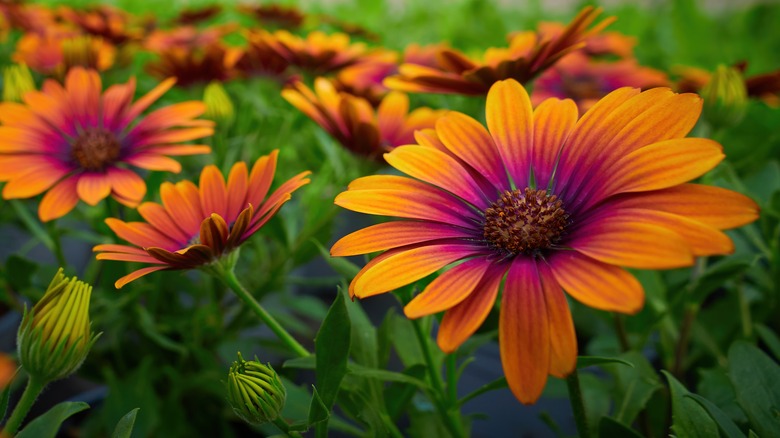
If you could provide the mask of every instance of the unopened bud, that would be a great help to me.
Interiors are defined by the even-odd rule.
[[[233,104],[229,96],[222,85],[215,81],[208,84],[204,91],[204,102],[207,107],[203,117],[214,121],[223,127],[227,127],[232,123],[235,113]]]
[[[740,122],[744,116],[748,99],[745,82],[740,72],[736,68],[720,65],[701,91],[704,102],[703,113],[708,122],[715,128],[733,126]]]
[[[23,368],[32,376],[44,382],[49,382],[66,377],[78,369],[86,357],[96,338],[91,331],[89,316],[89,305],[92,287],[74,277],[68,278],[64,276],[62,268],[60,268],[41,299],[29,312],[25,311],[19,330],[17,339],[19,359]]]
[[[3,72],[3,101],[8,102],[21,102],[23,97],[27,92],[35,90],[35,84],[31,73],[28,67],[24,64],[15,64],[5,68]]]
[[[271,366],[262,364],[256,359],[252,361],[244,361],[239,351],[237,361],[233,362],[228,375],[228,399],[235,413],[241,418],[248,423],[257,425],[272,421],[278,418],[284,406],[286,398],[286,390],[278,376]]]

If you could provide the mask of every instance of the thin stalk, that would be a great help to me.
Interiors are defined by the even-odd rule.
[[[584,402],[583,396],[581,390],[579,381],[578,372],[575,367],[575,369],[566,379],[569,398],[576,424],[578,432],[580,438],[590,438],[590,432],[588,425]]]
[[[232,269],[222,270],[221,278],[236,295],[243,300],[246,305],[276,334],[279,339],[300,357],[306,357],[312,355],[309,351],[299,343],[264,309],[244,287],[239,281]]]
[[[404,438],[403,434],[400,431],[397,426],[387,414],[383,413],[380,416],[384,425],[386,426],[389,433],[391,437],[396,438]]]
[[[52,221],[47,224],[47,231],[50,236],[53,243],[53,247],[52,250],[59,266],[63,267],[67,266],[61,242],[60,236],[60,232],[57,228],[54,221]]]
[[[3,436],[14,436],[27,414],[46,384],[47,383],[43,382],[32,376],[29,376],[26,388],[23,394],[10,417],[3,430]]]
[[[447,373],[447,389],[449,398],[448,405],[452,406],[456,406],[458,404],[457,387],[457,380],[458,380],[456,364],[456,358],[454,353],[447,355],[446,359]]]
[[[435,393],[432,398],[437,409],[444,420],[445,424],[455,438],[463,438],[466,436],[459,418],[457,417],[458,412],[452,409],[454,406],[457,410],[457,404],[453,405],[449,405],[446,401],[448,398],[445,392],[443,380],[439,369],[436,365],[430,348],[427,335],[422,326],[423,322],[422,319],[413,319],[412,324],[414,328],[415,334],[421,347]]]
[[[745,338],[748,339],[752,336],[752,318],[750,309],[750,305],[747,299],[745,290],[744,289],[744,285],[740,277],[737,289],[741,320],[742,333]]]
[[[684,370],[684,365],[687,355],[688,346],[694,321],[698,312],[698,305],[694,304],[690,304],[686,309],[680,329],[680,335],[676,345],[674,363],[672,369],[672,374],[677,377],[680,378]]]
[[[296,438],[302,437],[302,435],[298,432],[290,429],[289,425],[280,417],[278,417],[272,421],[274,425],[282,431],[285,435],[289,437]]]
[[[629,351],[631,348],[626,328],[624,319],[622,315],[616,313],[613,314],[614,318],[614,322],[616,334],[618,339],[621,350],[623,352]]]

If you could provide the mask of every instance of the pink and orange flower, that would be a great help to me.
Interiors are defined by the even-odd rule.
[[[676,94],[663,87],[645,91],[625,87],[608,94],[580,118],[573,100],[547,99],[534,110],[526,90],[514,80],[498,81],[488,92],[486,106],[487,129],[475,119],[457,112],[446,113],[432,130],[417,132],[417,145],[402,146],[385,155],[386,162],[408,176],[380,175],[356,179],[334,202],[351,211],[406,219],[378,224],[347,235],[332,246],[332,256],[348,256],[383,251],[358,273],[349,286],[350,295],[362,298],[387,292],[411,284],[450,265],[403,309],[408,318],[416,318],[445,311],[436,339],[444,352],[453,352],[481,325],[493,307],[504,282],[499,321],[499,343],[503,367],[510,388],[521,403],[534,403],[540,395],[549,375],[563,377],[575,370],[577,353],[575,331],[564,290],[573,298],[596,309],[636,314],[644,304],[643,286],[621,266],[643,269],[667,269],[693,265],[695,257],[731,253],[734,245],[722,230],[752,222],[758,217],[757,205],[747,197],[725,189],[688,183],[713,168],[724,158],[720,144],[705,138],[683,138],[694,126],[701,112],[701,99],[693,94]]]
[[[245,34],[247,41],[246,47],[237,51],[234,56],[236,57],[234,64],[235,69],[243,75],[251,77],[256,76],[264,76],[276,78],[283,78],[290,63],[276,51],[268,42],[271,37],[269,33],[263,30],[252,30]]]
[[[438,66],[433,67],[407,63],[400,66],[398,75],[385,79],[385,85],[392,89],[409,92],[428,93],[444,93],[468,95],[484,95],[495,82],[506,79],[514,79],[522,83],[531,80],[547,69],[564,56],[584,46],[586,40],[597,34],[614,20],[609,18],[588,29],[600,13],[600,9],[588,7],[580,12],[560,34],[552,36],[539,32],[520,32],[513,36],[508,47],[490,48],[485,52],[483,60],[473,60],[462,53],[453,49],[441,49],[437,56]]]
[[[131,42],[140,40],[143,36],[144,32],[142,28],[132,24],[132,16],[123,10],[107,5],[100,5],[84,10],[75,10],[66,6],[60,6],[57,11],[63,19],[77,27],[84,33],[99,37],[115,46],[119,46]]]
[[[634,87],[644,89],[670,85],[666,73],[647,67],[640,66],[634,59],[625,59],[612,62],[591,59],[581,52],[574,52],[561,59],[558,63],[545,72],[535,81],[531,99],[533,105],[537,105],[550,97],[563,98],[571,98],[577,103],[580,113],[584,113],[593,105],[610,92],[622,87]]]
[[[434,127],[437,119],[445,112],[423,108],[419,108],[409,112],[409,99],[404,93],[392,92],[383,98],[376,111],[367,100],[338,91],[328,79],[316,78],[314,92],[302,83],[298,81],[282,91],[282,96],[290,103],[317,123],[351,152],[381,161],[381,154],[395,147],[413,142],[415,130]]]
[[[346,34],[340,33],[329,35],[319,31],[310,32],[304,39],[285,30],[280,30],[267,35],[267,42],[276,52],[290,63],[300,69],[313,74],[323,74],[335,71],[358,62],[364,56],[370,53],[364,43],[351,43],[349,38]]]
[[[256,161],[250,172],[245,163],[239,162],[233,166],[226,182],[221,172],[213,164],[204,168],[200,176],[200,187],[187,180],[174,184],[167,182],[160,187],[161,204],[150,202],[142,203],[137,209],[146,222],[126,222],[113,218],[105,219],[108,226],[121,238],[131,245],[105,244],[96,246],[97,259],[144,263],[151,265],[137,270],[117,280],[115,285],[118,289],[130,282],[150,273],[162,270],[181,270],[205,267],[231,254],[274,216],[281,206],[291,199],[291,193],[311,181],[307,178],[308,172],[302,172],[282,184],[269,195],[275,172],[277,159],[277,150]]]
[[[39,206],[39,217],[43,222],[58,218],[73,210],[79,199],[93,206],[109,195],[124,205],[134,207],[140,203],[146,192],[145,181],[129,167],[180,172],[180,164],[168,156],[209,153],[210,147],[178,143],[210,136],[213,132],[213,121],[195,119],[204,112],[205,106],[200,102],[185,102],[158,109],[142,118],[141,113],[175,84],[173,79],[166,80],[134,103],[135,78],[124,84],[114,85],[102,92],[101,79],[97,72],[77,67],[69,71],[63,85],[53,80],[47,80],[40,91],[29,92],[23,97],[24,103],[0,103],[0,180],[6,182],[2,195],[4,199],[29,198],[46,192]]]
[[[45,75],[62,77],[72,68],[78,66],[103,71],[113,67],[116,57],[116,50],[114,46],[100,38],[87,35],[81,35],[73,32],[60,29],[56,29],[44,34],[28,33],[21,37],[17,44],[15,53],[11,56],[15,62],[23,63],[33,70]]]

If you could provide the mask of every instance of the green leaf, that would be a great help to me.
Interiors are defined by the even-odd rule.
[[[8,408],[11,389],[10,382],[5,388],[0,396],[0,424],[6,417]]]
[[[135,408],[122,417],[117,424],[112,434],[112,438],[130,438],[132,433],[138,411],[141,409],[139,408]]]
[[[728,353],[729,363],[729,375],[735,390],[738,402],[745,412],[750,420],[751,426],[759,436],[767,437],[776,435],[780,428],[780,366],[758,348],[744,341],[736,341],[730,348]]]
[[[348,367],[349,373],[357,376],[381,380],[383,381],[407,383],[414,385],[422,389],[430,389],[429,385],[423,380],[401,373],[386,370],[376,369],[365,367],[355,364],[352,364]]]
[[[775,359],[780,360],[780,338],[770,329],[766,326],[762,324],[756,324],[754,328],[758,334],[759,338],[763,341],[775,357]]]
[[[718,426],[708,414],[706,410],[697,403],[691,399],[684,397],[691,393],[667,371],[661,370],[668,380],[671,393],[672,405],[672,414],[673,422],[672,429],[676,437],[681,438],[709,438],[718,436]]]
[[[397,418],[407,409],[408,405],[415,393],[417,393],[419,386],[414,384],[396,381],[387,386],[384,392],[385,403],[389,416],[393,419]],[[417,379],[423,382],[427,374],[427,369],[424,365],[418,364],[403,371],[404,375]]]
[[[484,385],[466,396],[459,400],[458,404],[462,406],[464,404],[474,398],[478,397],[478,396],[493,390],[506,388],[508,387],[508,383],[505,377],[501,377],[489,383]]]
[[[313,425],[324,421],[328,419],[330,415],[330,409],[325,405],[316,388],[317,387],[312,386],[313,392],[310,405],[308,420],[309,425]]]
[[[745,436],[732,420],[719,408],[713,403],[701,396],[693,393],[685,394],[685,397],[695,400],[699,405],[705,409],[710,416],[717,424],[721,431],[725,434],[727,438],[745,438]]]
[[[284,362],[282,366],[283,368],[306,369],[314,370],[316,367],[316,355],[311,355],[309,356],[290,359]]]
[[[739,275],[754,265],[760,258],[760,256],[745,256],[741,257],[733,256],[721,260],[708,268],[692,285],[690,302],[703,302],[709,294],[721,287],[726,281]]]
[[[89,409],[89,404],[82,402],[63,402],[56,405],[49,410],[32,421],[20,432],[16,436],[16,438],[54,438],[57,434],[62,423],[71,416],[79,412]]]
[[[603,368],[615,376],[616,385],[615,392],[615,419],[625,424],[631,424],[639,413],[645,406],[655,391],[663,387],[654,369],[644,356],[638,352],[628,352],[620,355],[620,358],[633,364],[633,368],[622,365],[608,365]]]
[[[585,368],[590,366],[610,364],[621,364],[626,365],[633,368],[635,366],[630,362],[619,358],[611,357],[587,356],[578,356],[577,361],[577,369]]]
[[[343,294],[339,293],[336,297],[315,338],[316,364],[316,378],[319,396],[328,411],[332,408],[337,396],[343,378],[346,373],[351,337],[351,325]]]
[[[599,424],[599,438],[642,438],[641,435],[631,428],[609,417],[603,417]],[[685,438],[682,436],[678,435],[678,438]]]

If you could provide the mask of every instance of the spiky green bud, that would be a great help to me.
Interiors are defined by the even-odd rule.
[[[235,413],[241,418],[248,423],[257,425],[272,421],[278,418],[284,406],[286,398],[286,390],[278,376],[271,366],[262,364],[256,359],[252,361],[245,361],[239,352],[237,361],[233,362],[229,372],[227,385],[228,399]]]
[[[35,84],[31,73],[28,67],[24,64],[14,64],[5,68],[3,72],[3,101],[8,102],[21,102],[25,93],[35,90]]]
[[[746,85],[741,73],[736,68],[720,65],[712,76],[710,80],[701,91],[701,95],[704,100],[703,112],[707,121],[715,128],[733,126],[740,122],[744,116],[748,100]]]
[[[205,118],[212,120],[224,127],[228,127],[232,123],[235,113],[234,106],[229,96],[221,83],[215,81],[208,84],[204,91],[204,103],[206,106]]]
[[[41,300],[28,312],[26,308],[18,333],[17,339],[19,359],[23,368],[32,376],[43,382],[49,382],[63,378],[75,372],[83,362],[96,338],[91,331],[89,315],[89,305],[92,287],[74,277],[66,278],[61,267],[54,277]]]

